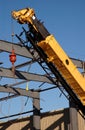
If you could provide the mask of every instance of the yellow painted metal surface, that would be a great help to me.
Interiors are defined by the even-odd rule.
[[[48,56],[47,61],[50,62],[50,61],[54,64],[68,84],[78,97],[81,101],[83,104],[84,106],[85,104],[85,79],[81,74],[76,67],[72,62],[64,51],[56,40],[53,35],[49,35],[51,36],[48,36],[45,40],[38,43],[38,47],[39,45],[47,55]],[[35,14],[33,9],[29,8],[24,8],[26,9],[23,9],[19,11],[13,11],[12,13],[12,17],[18,21],[19,23],[24,24],[24,23],[29,24],[29,23],[34,27],[37,32],[38,32],[38,31],[34,24],[33,25],[33,21],[35,18]]]
[[[27,8],[17,11],[12,11],[12,17],[17,20],[20,24],[27,24],[31,23],[32,25],[35,29],[37,31],[36,27],[34,26],[32,18],[33,19],[35,19],[35,14],[33,9],[31,8]]]
[[[45,40],[44,40],[38,43],[38,47],[39,45],[47,55],[47,58],[48,56],[47,61],[50,62],[50,61],[54,64],[61,74],[63,78],[64,78],[71,88],[81,101],[84,106],[85,104],[85,79],[81,74],[76,67],[72,62],[64,51],[56,40],[53,35],[48,36]]]

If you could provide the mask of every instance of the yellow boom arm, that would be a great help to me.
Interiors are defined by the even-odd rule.
[[[12,17],[18,21],[18,22],[24,24],[22,23],[31,24],[36,31],[35,35],[34,33],[35,36],[38,31],[39,33],[39,35],[37,35],[37,39],[39,39],[37,43],[37,46],[41,48],[42,48],[43,52],[47,55],[47,59],[46,59],[49,64],[51,62],[58,70],[67,83],[78,98],[82,103],[85,107],[85,79],[81,74],[76,67],[72,62],[64,51],[56,40],[53,35],[49,34],[49,33],[45,28],[45,27],[40,24],[36,19],[35,14],[33,9],[27,8],[25,9],[23,9],[19,11],[13,11],[12,13]],[[40,35],[41,41],[39,38]],[[38,25],[40,26],[37,26]]]
[[[40,42],[39,44],[38,42],[38,46],[40,46],[44,51],[46,55],[47,53],[48,58],[47,59],[48,62],[52,62],[57,68],[64,78],[71,88],[80,99],[84,106],[85,104],[85,79],[81,74],[76,67],[72,62],[64,51],[59,44],[55,39],[53,35],[49,35],[51,36],[48,36],[45,40]]]

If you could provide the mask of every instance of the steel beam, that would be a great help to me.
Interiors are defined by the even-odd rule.
[[[5,97],[0,98],[0,102],[6,100],[13,98],[20,96],[21,95],[15,94],[13,95],[9,95]]]
[[[22,112],[15,114],[2,117],[0,117],[0,120],[13,117],[26,114],[33,112],[33,110],[29,110],[31,111],[28,111],[21,113]],[[1,123],[0,121],[0,125],[1,127]],[[2,124],[5,123],[4,121]],[[12,119],[12,121],[13,121],[13,120]]]
[[[26,47],[21,46],[17,44],[6,41],[0,40],[0,49],[1,51],[10,52],[12,51],[12,45],[14,47],[15,51],[16,54],[21,56],[29,58],[34,58],[32,56],[26,48]]]
[[[37,61],[34,60],[32,59],[29,61],[25,62],[21,64],[16,65],[15,68],[18,69],[22,67],[26,67],[25,66],[33,64],[33,63]]]
[[[38,93],[34,92],[36,91],[30,90],[28,91],[24,89],[11,87],[5,86],[1,86],[0,84],[0,92],[11,93],[21,96],[27,96],[28,98],[28,96],[32,98],[37,98],[38,97]]]
[[[21,56],[29,58],[33,58],[33,57],[28,50],[28,49],[25,48],[27,47],[24,47],[18,44],[9,42],[8,41],[0,40],[0,50],[3,51],[7,52],[11,52],[12,49],[12,45],[14,47],[15,51],[16,54]],[[77,68],[79,68],[83,69],[85,64],[85,61],[79,60],[80,59],[70,58],[74,64],[75,64]],[[37,51],[35,54],[35,58],[37,55]]]
[[[85,61],[79,60],[80,59],[70,58],[72,61],[76,66],[78,68],[84,69],[85,65]]]
[[[70,130],[78,130],[78,113],[76,109],[71,107],[69,110],[70,118]]]
[[[33,99],[33,130],[40,130],[40,93],[39,92],[35,92],[38,94],[38,97]]]
[[[48,83],[52,83],[46,76],[38,74],[29,73],[22,71],[15,70],[15,76],[13,73],[10,69],[6,68],[0,68],[0,76],[3,77],[12,78],[25,80],[32,81],[44,82]]]

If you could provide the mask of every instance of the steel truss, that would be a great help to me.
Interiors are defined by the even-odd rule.
[[[85,108],[80,101],[77,96],[72,90],[68,84],[66,82],[60,73],[57,69],[51,62],[47,62],[46,58],[47,58],[46,54],[42,51],[42,49],[37,46],[36,43],[37,41],[38,43],[38,39],[35,37],[40,37],[38,36],[34,36],[37,35],[39,34],[36,34],[36,31],[33,36],[33,33],[31,33],[35,30],[31,30],[33,29],[32,26],[30,30],[30,26],[29,29],[29,31],[27,31],[24,29],[23,29],[26,36],[26,41],[25,40],[22,40],[26,42],[24,43],[25,42],[22,42],[23,46],[25,46],[29,51],[33,57],[38,62],[45,72],[48,79],[61,90],[61,87],[59,87],[59,83],[61,84],[63,88],[67,91],[68,95],[68,97],[66,94],[67,99],[69,96],[69,101],[71,101],[72,100],[75,104],[76,109],[79,110],[81,110],[85,115]],[[36,20],[34,23],[36,26],[37,28],[39,23],[40,28],[39,29],[41,30],[39,30],[43,38],[46,36],[44,35],[48,35],[48,33],[47,30],[43,30],[42,32],[42,26],[43,26],[41,22],[40,24],[38,20],[38,23]],[[37,58],[36,59],[35,52],[39,53],[38,54]],[[17,36],[20,41],[21,41],[19,36]],[[30,44],[25,44],[27,42],[28,43],[30,42]],[[56,80],[53,79],[55,78]],[[47,34],[45,34],[46,32]]]
[[[25,40],[22,40],[21,36],[16,35],[20,42],[18,44],[12,43],[6,41],[0,40],[0,51],[3,52],[11,52],[11,50],[12,44],[13,44],[16,54],[25,57],[30,58],[30,61],[20,64],[14,67],[16,68],[15,73],[15,78],[23,80],[24,81],[18,82],[20,83],[10,85],[6,84],[0,86],[0,92],[12,93],[13,94],[6,97],[1,98],[0,101],[6,100],[12,98],[14,98],[18,96],[28,96],[32,98],[36,98],[37,97],[36,92],[36,90],[29,90],[29,92],[28,93],[25,89],[17,88],[12,87],[18,84],[23,84],[24,82],[31,81],[37,81],[45,83],[45,82],[50,84],[55,85],[52,89],[56,87],[58,87],[63,94],[70,100],[71,100],[71,96],[73,97],[73,101],[76,102],[76,98],[73,93],[67,94],[65,90],[69,91],[69,89],[67,89],[67,87],[64,89],[63,86],[67,86],[68,85],[62,79],[62,77],[52,64],[46,63],[45,60],[45,55],[43,55],[42,50],[39,50],[39,48],[36,48],[35,43],[37,41],[33,40],[33,39],[30,33],[23,28],[23,33],[21,34],[25,34],[26,38]],[[29,73],[21,71],[18,71],[17,69],[25,66],[31,64],[35,63],[36,62],[41,66],[45,73],[44,75]],[[0,76],[3,77],[10,78],[14,78],[13,74],[11,70],[11,68],[2,68],[1,66],[0,71]],[[85,69],[85,62],[81,60],[77,59],[71,58],[73,62],[77,67],[81,69]],[[43,90],[38,90],[38,92],[46,91],[52,88],[47,88],[46,90],[42,89]],[[77,99],[78,103],[76,107],[77,107],[78,110],[79,108],[82,109],[78,106],[82,106],[81,105]],[[57,74],[53,73],[55,74],[51,73],[56,70]],[[83,108],[82,111],[84,111]],[[42,59],[41,57],[42,54]],[[54,76],[56,75],[56,77]],[[54,70],[53,69],[54,67]]]

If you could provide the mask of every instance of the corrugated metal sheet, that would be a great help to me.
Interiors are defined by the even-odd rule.
[[[46,113],[42,115],[41,122],[41,130],[69,130],[69,110],[67,109],[62,109],[64,110],[55,111]]]
[[[78,112],[78,127],[79,129],[77,130],[85,130],[85,120]]]
[[[41,115],[41,130],[73,130],[71,129],[70,128],[70,116],[69,112],[70,113],[68,108],[66,109],[64,109],[56,111],[49,112],[43,113]],[[6,122],[0,123],[0,129],[3,130],[33,130],[33,127],[32,116],[30,117],[28,117],[20,119],[10,121]],[[83,117],[78,113],[77,115],[78,123],[78,130],[85,130],[85,121]]]

